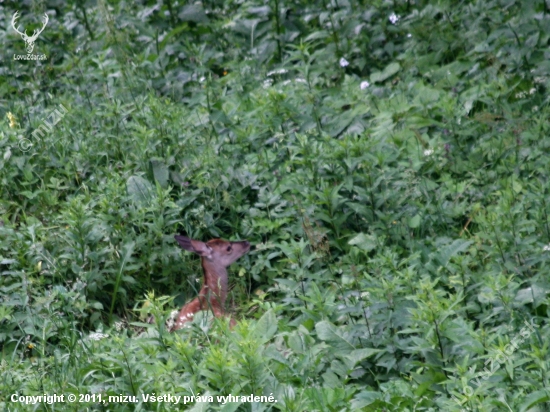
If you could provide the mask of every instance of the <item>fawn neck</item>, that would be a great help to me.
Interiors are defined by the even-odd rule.
[[[227,269],[215,262],[209,261],[204,257],[201,258],[204,277],[204,283],[199,293],[199,296],[204,296],[210,300],[211,305],[224,307],[228,291],[228,276]]]

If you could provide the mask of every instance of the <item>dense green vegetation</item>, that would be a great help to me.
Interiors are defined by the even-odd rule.
[[[550,146],[550,2],[542,0],[450,1],[279,0],[137,1],[2,2],[0,8],[4,57],[0,63],[0,402],[1,410],[219,411],[546,411],[550,406],[549,368]],[[191,328],[169,334],[163,324],[169,313],[195,295],[201,279],[199,258],[181,250],[172,237],[179,232],[203,241],[215,237],[249,240],[256,248],[230,268],[230,309],[241,320],[232,331],[226,322],[197,317]],[[38,403],[31,406],[12,401],[11,395],[66,394],[133,395],[139,402]],[[20,10],[18,25],[29,34],[41,27],[40,16],[47,12],[50,21],[35,42],[33,53],[48,56],[44,61],[21,61],[13,55],[26,55],[25,43],[10,25],[14,11]],[[141,395],[212,396],[213,402],[147,403]],[[272,396],[276,402],[219,402],[216,396]],[[156,325],[145,324],[147,313],[156,315]]]

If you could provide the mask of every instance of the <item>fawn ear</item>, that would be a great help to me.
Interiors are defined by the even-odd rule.
[[[182,248],[188,251],[196,253],[201,256],[205,256],[206,257],[211,255],[212,249],[207,245],[203,242],[197,240],[193,240],[185,236],[175,235],[176,240]]]

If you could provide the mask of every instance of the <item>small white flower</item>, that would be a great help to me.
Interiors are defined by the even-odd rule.
[[[201,83],[205,81],[205,77],[203,76],[199,79],[199,83],[200,81]]]
[[[407,38],[411,38],[412,36],[411,32],[410,34],[409,32],[407,35]]]
[[[303,83],[307,84],[307,81],[305,79],[301,78],[297,78],[296,77],[295,82],[299,83]]]
[[[339,62],[339,63],[341,67],[345,67],[349,65],[349,63],[346,59],[342,57]]]
[[[263,88],[268,88],[272,85],[273,81],[272,79],[268,79],[264,80],[263,84]]]
[[[389,19],[392,24],[396,24],[398,21],[400,17],[394,13],[392,13],[389,17]]]
[[[369,87],[370,85],[371,84],[367,81],[362,81],[360,85],[360,89],[363,90]]]
[[[121,332],[119,331],[123,330],[124,325],[123,322],[115,322],[114,326],[115,326],[116,331],[117,331]]]
[[[99,341],[100,340],[108,337],[110,335],[99,332],[93,332],[87,337],[91,340]]]
[[[432,149],[426,149],[426,151],[425,149],[423,153],[424,155],[425,156],[431,156],[433,154],[434,150]]]
[[[286,69],[278,69],[271,71],[267,73],[267,77],[274,75],[286,74],[289,71]]]
[[[543,247],[543,251],[550,251],[550,244],[546,245]]]
[[[536,92],[536,88],[532,88],[529,90],[529,94],[531,94],[531,95],[535,93]]]

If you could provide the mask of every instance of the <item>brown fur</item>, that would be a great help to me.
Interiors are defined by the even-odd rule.
[[[203,310],[210,310],[217,317],[226,316],[225,309],[225,302],[227,297],[228,287],[228,277],[226,268],[250,250],[250,243],[247,241],[239,241],[231,242],[220,239],[213,239],[205,243],[182,236],[175,236],[176,239],[183,249],[199,254],[204,275],[204,283],[197,297],[182,307],[177,317],[173,330],[179,329],[187,322],[192,321],[196,312]],[[231,317],[230,322],[231,328],[237,323]]]

